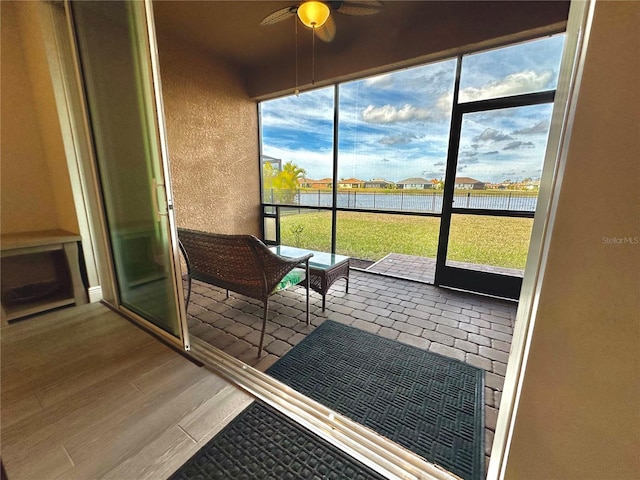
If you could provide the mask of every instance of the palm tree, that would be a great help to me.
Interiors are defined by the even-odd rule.
[[[272,186],[276,191],[278,199],[281,203],[293,203],[298,185],[298,179],[303,177],[306,175],[306,171],[290,161],[287,161],[283,166],[281,171],[276,175],[272,177]]]

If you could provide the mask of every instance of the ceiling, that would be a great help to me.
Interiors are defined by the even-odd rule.
[[[522,32],[533,32],[538,35],[561,30],[567,19],[569,1],[399,1],[385,0],[382,13],[366,16],[352,16],[332,12],[338,30],[332,43],[315,42],[315,71],[316,85],[327,84],[421,62],[443,55],[454,55],[469,47],[480,48],[495,44],[494,38],[512,42],[523,38]],[[260,21],[274,11],[295,4],[295,1],[217,1],[153,0],[154,16],[158,35],[168,41],[178,38],[237,68],[246,79],[247,91],[252,98],[262,98],[292,90],[296,54],[295,17],[268,26],[260,26]],[[300,24],[298,28],[298,57],[301,88],[311,86],[311,32]]]
[[[253,70],[260,66],[273,62],[278,64],[282,57],[290,57],[295,54],[295,30],[294,17],[272,25],[260,26],[260,21],[269,14],[279,9],[296,4],[296,1],[172,1],[161,0],[153,2],[157,31],[175,35],[193,44],[199,45],[218,57],[244,70]],[[366,16],[350,16],[333,12],[337,28],[336,38],[328,45],[316,44],[316,48],[338,50],[373,31],[387,29],[390,24],[401,27],[407,19],[426,15],[433,9],[432,2],[416,1],[387,1],[381,14]],[[298,23],[298,47],[300,52],[309,51],[311,44],[311,32]]]
[[[259,21],[276,10],[293,5],[296,1],[170,1],[160,0],[153,3],[157,31],[173,34],[189,42],[203,47],[212,53],[244,70],[276,61],[283,56],[295,54],[295,29],[294,18],[287,19],[275,24],[261,27]],[[359,37],[366,36],[370,30],[379,28],[380,24],[402,23],[405,16],[410,16],[424,10],[431,2],[409,1],[387,1],[381,14],[366,16],[349,16],[334,12],[333,16],[337,26],[337,34],[330,47],[336,51]],[[309,50],[311,43],[311,32],[298,23],[298,48],[302,51]],[[318,43],[317,49],[325,47]]]

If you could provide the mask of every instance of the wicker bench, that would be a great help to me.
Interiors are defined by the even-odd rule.
[[[306,319],[309,326],[309,259],[313,254],[304,255],[298,258],[286,258],[275,254],[259,239],[251,235],[224,235],[184,229],[178,229],[179,244],[187,265],[188,289],[186,300],[187,308],[190,300],[192,278],[227,290],[227,299],[230,291],[263,301],[263,321],[258,351],[258,357],[262,353],[268,310],[269,297],[280,290],[304,281],[306,291]]]

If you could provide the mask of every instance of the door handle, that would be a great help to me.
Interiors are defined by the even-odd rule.
[[[162,216],[168,216],[168,212],[166,209],[164,212],[160,210],[158,195],[158,188],[164,188],[165,184],[157,182],[157,181],[154,177],[152,180],[152,197],[154,213],[156,217],[156,221],[160,222]]]

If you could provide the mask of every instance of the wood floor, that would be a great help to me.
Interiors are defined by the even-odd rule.
[[[165,479],[224,426],[236,414],[251,402],[252,398],[213,373],[192,363],[129,322],[100,304],[90,304],[79,307],[68,308],[15,323],[1,328],[1,455],[9,480],[30,479]]]

